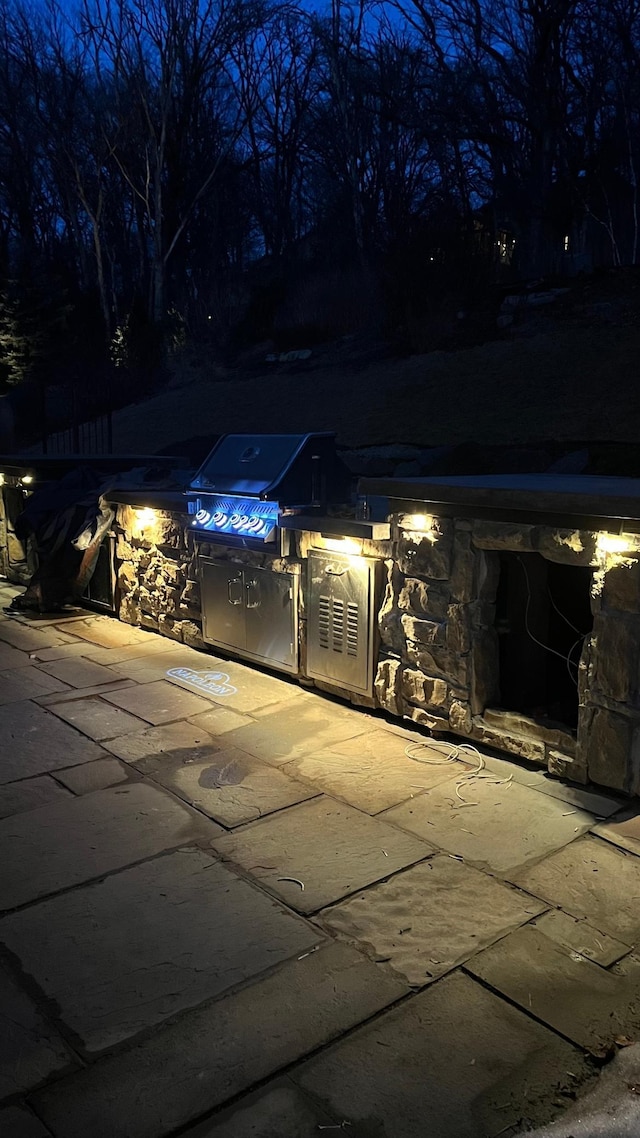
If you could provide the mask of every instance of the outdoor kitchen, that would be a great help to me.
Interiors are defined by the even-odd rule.
[[[410,479],[353,477],[330,435],[223,435],[187,486],[168,488],[120,483],[107,497],[115,518],[102,551],[100,605],[124,620],[218,657],[238,657],[336,697],[407,720],[437,736],[449,736],[501,751],[546,769],[557,776],[636,794],[640,791],[640,634],[640,488],[634,479],[547,475],[508,475]],[[7,522],[1,530],[5,571],[11,530]]]

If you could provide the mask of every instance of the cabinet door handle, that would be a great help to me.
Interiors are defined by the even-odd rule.
[[[241,605],[243,600],[242,591],[242,577],[228,579],[228,600],[231,605]]]
[[[256,608],[260,606],[260,598],[258,586],[256,580],[250,580],[245,583],[246,595],[246,608]]]

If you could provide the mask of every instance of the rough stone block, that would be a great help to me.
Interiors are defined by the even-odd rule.
[[[449,586],[432,583],[427,583],[416,578],[406,578],[400,590],[397,601],[398,608],[403,612],[422,617],[428,617],[434,620],[442,620],[446,617],[450,596]]]
[[[498,639],[494,628],[490,628],[474,634],[470,656],[469,680],[470,690],[470,701],[473,714],[477,715],[482,713],[489,703],[497,699],[499,691],[499,668]]]
[[[522,714],[512,711],[487,708],[484,713],[483,719],[487,726],[510,734],[521,735],[537,739],[571,756],[575,755],[575,741],[569,730],[565,731],[544,726]]]
[[[409,641],[402,641],[402,655],[406,661],[425,674],[446,674],[448,670],[448,661],[446,651],[432,647],[428,650],[422,645]]]
[[[205,647],[201,629],[194,621],[182,621],[182,639],[185,644],[193,648],[202,649]]]
[[[12,532],[8,532],[6,540],[7,544],[7,553],[10,564],[16,565],[22,562],[26,561],[26,551],[22,542]]]
[[[118,570],[117,579],[118,586],[123,592],[127,593],[134,589],[138,583],[138,573],[132,561],[121,562]]]
[[[184,621],[193,621],[197,623],[201,621],[202,614],[200,606],[188,605],[180,603],[177,608],[177,614],[179,618]]]
[[[139,620],[140,626],[151,630],[158,631],[159,627],[159,622],[157,617],[147,612],[141,612]]]
[[[473,633],[483,632],[488,629],[495,629],[496,605],[486,599],[473,601],[465,607],[469,622],[470,628]]]
[[[591,695],[591,689],[594,683],[595,677],[596,650],[597,646],[594,636],[589,636],[585,639],[578,663],[578,697],[580,706],[586,706],[596,702]]]
[[[449,710],[449,721],[452,730],[459,734],[467,736],[470,734],[472,727],[472,717],[471,710],[468,704],[455,700],[454,699]]]
[[[448,696],[448,688],[446,682],[440,678],[432,678],[425,676],[422,672],[409,669],[405,669],[402,678],[402,691],[405,698],[415,705],[431,707],[443,707],[447,704]]]
[[[489,551],[477,550],[475,554],[474,571],[474,580],[473,597],[481,601],[495,602],[500,573],[500,560],[497,553]]]
[[[120,603],[119,610],[119,619],[125,623],[137,626],[140,622],[141,611],[136,596],[132,594],[122,596]]]
[[[640,560],[629,558],[625,559],[607,569],[603,578],[602,601],[604,607],[608,610],[616,610],[635,613],[640,612]]]
[[[184,543],[184,532],[182,523],[169,515],[161,515],[157,519],[154,529],[153,538],[154,544],[159,547],[166,546],[174,549],[178,549],[182,547]]]
[[[452,596],[458,603],[467,603],[474,597],[474,576],[476,572],[476,562],[478,555],[471,544],[471,532],[458,530],[458,523],[456,523],[456,531],[454,541],[452,570],[449,584]]]
[[[640,717],[618,714],[601,707],[581,709],[579,717],[577,757],[578,764],[584,768],[590,781],[602,786],[632,794],[640,793]]]
[[[123,534],[119,534],[116,543],[116,557],[123,562],[133,562],[137,560],[136,553],[131,543]]]
[[[530,552],[535,549],[534,539],[536,535],[534,526],[495,521],[475,520],[473,524],[472,535],[473,544],[477,548],[498,551]]]
[[[569,565],[589,566],[593,564],[596,559],[596,542],[597,536],[594,532],[539,527],[534,534],[534,546],[541,555],[554,562]]]
[[[470,651],[471,643],[470,617],[469,606],[460,604],[449,606],[447,614],[446,635],[446,644],[451,653],[464,655]]]
[[[578,766],[574,756],[563,753],[548,747],[547,752],[547,766],[549,773],[559,778],[570,779],[577,782],[582,782],[586,781],[586,771]]]
[[[517,755],[532,762],[544,765],[546,761],[545,748],[543,743],[538,740],[488,727],[480,717],[474,717],[472,724],[472,737],[478,741],[506,752]]]
[[[632,615],[620,616],[610,613],[596,615],[593,632],[596,650],[591,657],[590,680],[595,688],[609,699],[622,703],[628,703],[637,706],[640,701],[640,616]]]
[[[158,571],[155,563],[154,563],[144,571],[141,576],[141,584],[143,589],[155,595],[162,587],[164,583],[163,577]]]
[[[150,613],[156,616],[159,614],[162,608],[162,600],[160,596],[157,592],[152,592],[145,588],[141,588],[139,595],[139,604],[143,613]]]
[[[399,660],[385,659],[378,662],[376,677],[374,683],[374,691],[377,704],[392,714],[403,715],[403,705],[401,696],[403,672],[402,664]]]
[[[182,567],[179,562],[163,557],[159,571],[164,581],[174,587],[182,587],[184,579],[184,573]]]
[[[398,564],[401,571],[409,576],[419,576],[434,580],[446,580],[451,576],[453,557],[453,524],[446,519],[441,519],[439,523],[443,531],[435,540],[417,535],[403,535],[398,544]]]
[[[181,588],[163,582],[159,592],[162,607],[166,611],[177,611],[180,601]]]
[[[177,620],[172,616],[165,614],[159,616],[158,625],[158,630],[164,636],[177,641],[182,641],[182,629],[183,625],[181,621]]]
[[[394,562],[388,561],[386,565],[387,569],[387,578],[384,593],[378,614],[378,625],[382,644],[400,656],[404,643],[404,634],[400,622],[400,612],[398,608],[398,598],[404,579]]]
[[[414,707],[408,710],[408,716],[414,723],[435,733],[449,732],[449,719],[431,713],[421,708]]]
[[[180,598],[181,603],[187,605],[193,605],[196,609],[200,607],[201,594],[199,581],[188,580],[185,585],[181,593]]]
[[[420,618],[404,613],[401,617],[401,625],[406,639],[422,645],[444,646],[446,641],[446,623]]]

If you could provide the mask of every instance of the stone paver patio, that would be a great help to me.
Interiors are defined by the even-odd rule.
[[[474,758],[449,756],[414,729],[347,706],[234,660],[222,660],[102,616],[80,611],[40,619],[0,615],[0,1138],[307,1138],[331,1130],[362,1138],[506,1138],[554,1119],[598,1069],[596,1059],[640,1033],[640,824],[634,808],[592,788],[581,790],[486,753],[482,779],[474,774]],[[223,672],[221,692],[210,695],[174,671]],[[18,591],[0,583],[0,607]]]

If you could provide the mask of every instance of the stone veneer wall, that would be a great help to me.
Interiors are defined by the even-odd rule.
[[[115,557],[117,614],[123,622],[158,631],[169,638],[194,647],[203,647],[199,582],[197,578],[194,543],[183,516],[158,511],[150,512],[119,504],[112,529],[116,536]]]
[[[24,508],[28,494],[13,485],[0,485],[0,574],[14,584],[27,585],[36,567],[37,562],[32,547],[16,537],[14,526],[16,519]]]
[[[373,700],[353,694],[352,703],[378,707],[436,732],[452,733],[544,765],[555,774],[636,794],[640,792],[640,542],[632,534],[620,542],[623,552],[608,551],[597,533],[466,519],[437,519],[439,535],[412,532],[402,513],[393,514],[391,542],[364,542],[363,553],[384,562],[387,580],[378,615],[379,636]],[[499,551],[536,552],[553,562],[593,568],[591,604],[595,625],[584,646],[579,666],[579,721],[576,739],[568,730],[545,728],[517,713],[495,710],[499,679],[495,603],[499,574]],[[194,541],[183,516],[158,512],[146,523],[144,511],[119,505],[115,523],[119,619],[147,628],[194,647],[204,647]],[[252,564],[265,564],[282,573],[293,560],[301,564],[300,633],[301,680],[305,680],[305,560],[316,537],[299,533],[289,559],[217,548],[214,555]],[[317,684],[325,690],[349,698],[342,688]]]
[[[546,527],[464,519],[436,519],[440,534],[410,531],[408,516],[398,513],[392,516],[393,557],[387,561],[387,585],[379,616],[381,646],[375,684],[376,704],[393,714],[407,717],[436,732],[450,732],[545,765],[551,772],[584,782],[588,780],[632,794],[640,793],[640,547],[634,534],[618,541],[621,552],[610,552],[599,534]],[[499,551],[536,552],[551,561],[594,568],[591,604],[595,625],[583,648],[579,669],[579,720],[576,740],[569,731],[545,728],[517,713],[491,710],[498,693],[498,649],[495,625],[495,603],[499,574]]]

